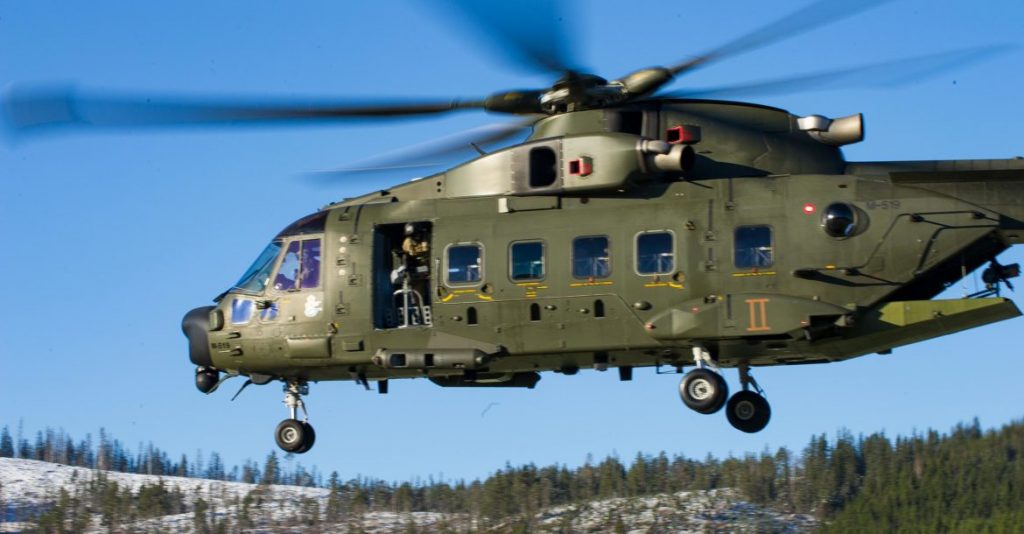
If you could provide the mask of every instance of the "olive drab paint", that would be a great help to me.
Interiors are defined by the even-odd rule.
[[[744,385],[753,384],[750,366],[832,362],[877,352],[1020,315],[1014,304],[991,293],[987,298],[930,301],[950,283],[988,262],[1024,235],[1024,160],[847,163],[838,147],[813,139],[789,112],[756,105],[664,100],[642,106],[560,114],[539,121],[530,140],[432,176],[331,205],[295,223],[273,240],[277,251],[261,274],[268,280],[243,283],[220,296],[208,328],[209,358],[193,356],[202,369],[302,385],[308,381],[353,380],[367,385],[400,378],[429,378],[443,386],[534,387],[540,372],[689,365],[741,368]],[[653,139],[693,154],[692,164],[678,171],[653,165],[646,148]],[[623,124],[612,115],[641,113],[640,131],[594,130],[594,124]],[[704,377],[681,395],[717,394],[715,380]],[[680,128],[701,132],[681,141]]]

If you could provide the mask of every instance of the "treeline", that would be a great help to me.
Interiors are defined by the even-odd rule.
[[[1024,430],[1024,421],[1011,424],[995,431],[982,432],[976,420],[973,424],[958,427],[946,436],[933,431],[921,436],[897,439],[895,444],[877,434],[859,442],[851,459],[857,463],[843,470],[850,481],[838,485],[847,487],[837,496],[841,498],[826,529],[837,532],[859,532],[880,531],[929,533],[934,532],[1015,533],[1024,531]],[[837,486],[836,481],[826,480],[824,484]]]
[[[638,455],[626,463],[613,455],[596,462],[590,458],[581,466],[505,466],[483,480],[391,482],[365,478],[342,482],[335,472],[329,479],[330,499],[306,521],[334,523],[375,511],[431,511],[467,517],[480,527],[514,523],[531,530],[537,512],[552,506],[619,497],[634,497],[683,491],[735,488],[749,501],[789,513],[811,514],[821,520],[824,530],[931,532],[937,531],[1016,532],[1024,522],[1024,422],[1016,422],[984,433],[977,420],[942,434],[934,431],[893,440],[882,434],[856,437],[845,431],[830,439],[823,435],[812,437],[806,447],[796,454],[784,448],[741,457],[692,459],[677,454]],[[117,443],[101,434],[102,447],[75,446],[83,458],[94,458],[95,465],[123,466],[145,469],[159,458],[167,474],[188,473],[196,461],[166,462],[166,454],[117,456]],[[317,484],[316,477],[304,472],[282,475],[276,453],[269,454],[261,470],[253,466],[217,472],[265,483],[300,481],[307,485]],[[41,459],[47,459],[46,434],[29,449]],[[23,444],[13,449],[5,446],[6,429],[0,432],[0,454],[23,453]],[[100,462],[109,446],[112,456]]]
[[[264,462],[262,469],[256,461],[247,460],[240,466],[227,467],[217,452],[210,453],[208,460],[200,450],[193,457],[183,454],[175,460],[168,454],[152,444],[141,445],[133,452],[117,439],[111,438],[105,430],[101,428],[96,439],[90,434],[77,442],[62,430],[47,429],[36,433],[33,441],[24,437],[20,425],[16,436],[12,436],[10,429],[6,424],[0,431],[0,457],[22,458],[109,471],[162,476],[176,476],[238,482],[280,484],[315,487],[323,485],[323,477],[315,468],[308,470],[299,463],[289,470],[281,469],[275,452],[272,463],[269,455]]]
[[[91,476],[74,480],[70,488],[61,487],[52,495],[53,505],[33,518],[31,532],[54,533],[77,533],[95,529],[97,522],[109,532],[122,531],[124,526],[137,521],[196,511],[201,516],[205,512],[200,501],[191,506],[184,494],[177,487],[165,485],[162,479],[153,484],[143,484],[135,491],[121,486],[102,471],[94,471]]]
[[[243,495],[228,496],[223,487],[221,495],[186,494],[181,489],[158,478],[155,482],[143,484],[136,489],[119,484],[103,471],[93,471],[90,475],[74,481],[70,488],[60,488],[54,493],[52,506],[30,518],[25,533],[68,534],[99,530],[109,532],[177,532],[188,530],[196,534],[224,534],[266,529],[270,530],[315,527],[323,524],[325,520],[316,499],[306,497],[299,499],[288,513],[279,514],[270,506],[263,506],[269,495],[269,486],[261,484]],[[191,514],[190,530],[180,522],[161,524],[157,519],[180,514]],[[232,507],[235,514],[215,514],[218,501],[222,510],[226,506]]]

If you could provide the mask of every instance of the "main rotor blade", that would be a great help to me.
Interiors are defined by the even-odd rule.
[[[354,175],[394,171],[416,168],[432,167],[444,164],[452,157],[461,153],[469,153],[514,137],[530,129],[537,119],[535,116],[528,119],[509,123],[493,123],[473,128],[426,142],[377,155],[344,167],[307,173],[317,180],[330,179]]]
[[[291,99],[269,102],[252,99],[173,96],[153,98],[133,94],[96,91],[80,91],[71,86],[13,85],[6,90],[0,103],[4,123],[16,134],[39,133],[74,128],[111,129],[141,127],[155,127],[227,125],[247,125],[325,122],[347,120],[366,120],[446,113],[463,109],[478,109],[484,107],[484,101],[445,100],[441,101],[344,101]]]
[[[661,93],[658,97],[679,98],[708,98],[761,96],[769,94],[788,94],[806,91],[871,86],[895,86],[912,83],[964,65],[987,59],[1011,49],[1008,45],[990,45],[919,56],[849,68],[760,81],[745,84],[710,88],[686,89]]]
[[[784,40],[823,26],[852,16],[892,0],[818,0],[799,10],[696,57],[666,68],[673,74],[678,75],[719,60]]]
[[[476,0],[432,0],[434,4],[442,5],[465,19],[476,33],[492,41],[498,49],[518,64],[531,69],[558,74],[577,71],[579,66],[575,57],[573,43],[566,35],[565,29],[568,24],[562,14],[574,12],[573,2],[553,2],[546,0],[505,0],[492,2]]]

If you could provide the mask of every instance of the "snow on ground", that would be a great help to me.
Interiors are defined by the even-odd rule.
[[[253,511],[258,525],[282,521],[287,522],[299,514],[303,501],[314,500],[322,513],[325,509],[329,493],[328,489],[280,485],[260,486],[253,484],[171,476],[142,475],[107,471],[102,474],[122,488],[128,487],[135,493],[142,485],[154,485],[161,482],[169,489],[175,487],[184,494],[189,506],[200,497],[210,505],[211,517],[216,520],[226,517],[234,521],[239,516],[239,508],[236,503],[255,490],[259,490],[261,505]],[[53,503],[61,487],[70,490],[77,481],[89,480],[97,475],[97,470],[38,461],[0,457],[0,505],[4,506],[0,518],[0,532],[17,532],[24,528],[25,524],[13,522],[17,511],[39,510]],[[410,522],[428,528],[442,520],[457,521],[462,518],[431,512],[394,513],[390,512],[371,512],[362,517],[362,528],[369,533],[403,532]],[[173,532],[192,532],[194,514],[190,512],[136,522],[132,527],[142,532],[157,529]],[[98,523],[94,521],[95,531],[105,532]]]
[[[554,507],[537,515],[540,530],[546,532],[568,531],[577,532],[607,532],[620,519],[627,532],[634,534],[652,532],[695,533],[744,531],[786,533],[815,531],[816,521],[810,516],[795,514],[783,514],[745,502],[739,492],[729,489],[706,491],[685,491],[672,494],[662,494],[648,497],[618,498]]]
[[[692,491],[646,497],[618,498],[558,506],[543,510],[534,517],[533,530],[539,532],[607,532],[618,526],[631,533],[654,532],[715,532],[736,531],[788,533],[814,531],[817,524],[811,516],[780,513],[745,502],[738,491],[727,489],[706,491]],[[108,479],[135,492],[143,485],[154,485],[161,482],[168,488],[178,488],[190,506],[200,497],[209,504],[212,519],[237,521],[241,510],[238,504],[249,494],[259,497],[249,511],[256,527],[253,532],[302,532],[296,517],[301,515],[304,503],[316,502],[321,515],[325,509],[329,493],[327,489],[277,485],[269,486],[191,478],[104,472]],[[60,488],[71,489],[75,482],[90,480],[98,476],[95,470],[30,460],[0,458],[0,507],[0,532],[19,532],[27,525],[14,522],[15,513],[43,509],[53,503]],[[434,531],[443,524],[460,532],[468,531],[472,520],[465,515],[430,512],[395,513],[391,512],[370,512],[355,520],[348,518],[347,523],[364,532],[378,534],[406,532],[411,522],[424,531]],[[125,531],[192,532],[194,515],[190,512],[140,521],[126,526]],[[511,530],[517,521],[509,520],[492,526],[499,532]],[[97,513],[90,531],[104,532]],[[326,527],[327,531],[348,531],[343,524]]]
[[[28,507],[38,506],[46,503],[48,498],[52,499],[61,487],[70,489],[76,481],[87,480],[95,476],[96,470],[39,461],[8,458],[0,458],[0,483],[2,487],[0,498],[7,506]],[[103,474],[123,488],[128,487],[135,493],[143,485],[154,485],[161,481],[168,487],[177,487],[191,503],[200,496],[209,503],[241,498],[257,487],[252,484],[170,476],[142,475],[108,471]],[[304,497],[326,501],[329,491],[325,489],[275,485],[270,487],[277,500],[297,501]]]

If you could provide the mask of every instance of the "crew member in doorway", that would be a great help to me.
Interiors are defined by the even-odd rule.
[[[404,226],[404,237],[400,250],[394,250],[395,268],[391,274],[391,283],[400,288],[395,295],[401,298],[399,305],[400,322],[399,327],[404,327],[428,324],[427,307],[429,300],[429,245],[421,229],[411,222]]]
[[[405,237],[402,244],[402,250],[405,256],[407,269],[414,278],[426,278],[429,274],[429,245],[425,239],[422,232],[412,223],[405,224]]]

